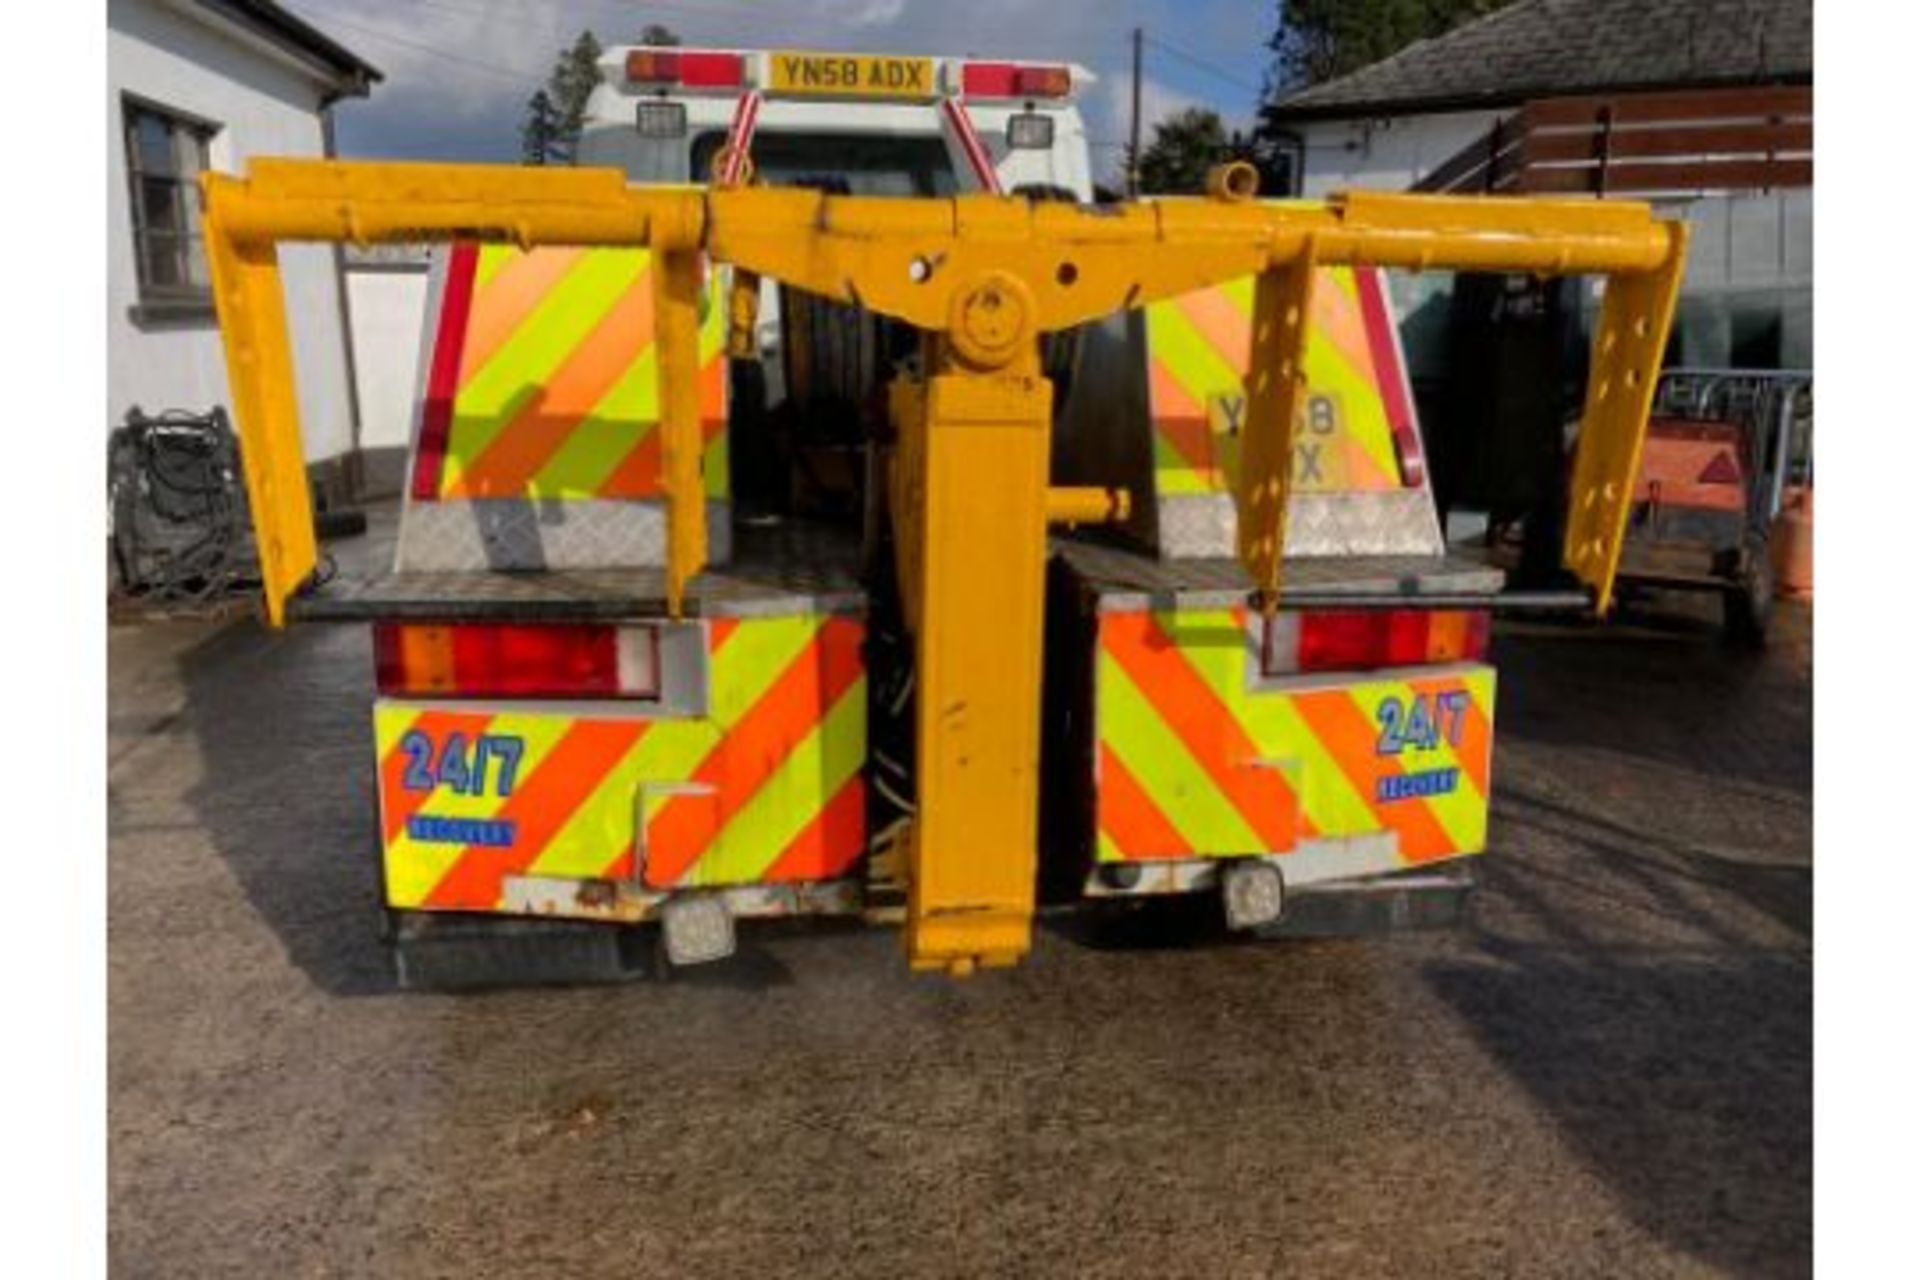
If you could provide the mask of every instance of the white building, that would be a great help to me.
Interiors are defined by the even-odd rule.
[[[1810,0],[1520,0],[1488,15],[1343,76],[1282,98],[1264,109],[1265,121],[1293,142],[1302,195],[1361,189],[1621,196],[1644,199],[1693,225],[1674,356],[1687,364],[1812,367],[1812,6]]]
[[[205,411],[230,399],[200,236],[197,176],[203,170],[239,173],[252,156],[325,156],[332,153],[331,106],[342,98],[365,96],[381,73],[271,0],[108,0],[109,182],[108,423],[118,424],[129,409]],[[308,460],[321,482],[338,495],[358,487],[360,433],[344,283],[337,252],[325,246],[296,246],[281,250]]]

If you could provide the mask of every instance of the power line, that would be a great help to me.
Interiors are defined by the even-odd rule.
[[[461,4],[448,3],[444,0],[411,0],[415,6],[427,8],[450,14],[491,19],[503,19],[516,24],[529,31],[537,29],[550,36],[557,35],[562,29],[557,22],[534,23],[535,14],[511,4],[502,10],[483,4],[477,8]],[[558,10],[549,12],[549,18],[558,18]]]
[[[337,25],[369,37],[405,47],[508,79],[523,87],[543,79],[547,72],[511,68],[470,58],[433,45],[396,35],[389,31],[368,26],[330,13],[323,17],[299,9],[289,3],[289,7],[311,23]]]
[[[537,31],[547,38],[566,43],[566,30],[573,24],[562,20],[566,15],[557,8],[547,10],[545,21],[538,14],[510,3],[500,6],[483,3],[472,5],[444,0],[411,0],[415,6],[457,16],[505,22],[529,32]],[[478,67],[483,66],[480,62],[382,30],[377,31],[348,19],[330,16],[314,21],[334,21],[382,39]],[[715,16],[712,9],[686,7],[654,0],[649,0],[649,8],[697,16]],[[620,5],[590,4],[598,12],[617,13],[630,18],[635,15]],[[717,16],[727,21],[735,13],[745,16],[753,12],[749,9],[728,10]],[[613,45],[632,43],[628,38],[614,38]],[[495,64],[485,64],[485,69],[507,70]]]
[[[723,25],[734,26],[752,18],[754,31],[761,29],[768,15],[766,6],[737,0],[698,0],[694,3],[677,3],[673,0],[645,0],[640,10],[618,0],[579,0],[585,7],[600,13],[629,21],[648,18],[656,9],[668,15],[719,20]],[[807,21],[864,30],[868,25],[846,15],[829,12],[815,11],[805,15]],[[503,16],[502,10],[483,4],[481,9],[466,9],[468,13]],[[557,24],[561,14],[556,8],[551,11]],[[617,37],[612,43],[623,44],[632,41]],[[529,16],[523,8],[518,13]],[[430,0],[416,0],[428,4]]]
[[[1265,91],[1258,86],[1208,60],[1150,34],[1145,37],[1148,43],[1163,52],[1219,79],[1255,94],[1261,94]]]
[[[645,10],[661,9],[671,13],[703,17],[712,15],[714,10],[720,10],[723,15],[735,15],[765,19],[767,15],[764,7],[748,4],[729,3],[725,0],[704,0],[698,5],[675,4],[664,0],[646,0]],[[587,0],[589,6],[607,14],[617,13],[622,17],[632,19],[646,16],[623,4],[611,3],[606,0]],[[815,19],[826,21],[837,20],[820,13]],[[847,19],[839,18],[839,22],[846,23]]]

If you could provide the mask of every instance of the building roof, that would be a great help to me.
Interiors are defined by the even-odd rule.
[[[1520,0],[1512,5],[1343,76],[1287,96],[1263,109],[1274,122],[1421,113],[1444,110],[1497,109],[1540,97],[1639,90],[1812,82],[1812,0]]]
[[[334,83],[333,97],[366,96],[373,84],[385,78],[378,69],[273,0],[193,0],[197,8],[222,19],[250,35],[311,66],[320,75]]]

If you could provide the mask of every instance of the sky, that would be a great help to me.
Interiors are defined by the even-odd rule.
[[[344,102],[336,111],[341,155],[475,161],[515,161],[524,103],[549,72],[556,52],[589,27],[606,44],[631,42],[648,23],[666,24],[689,44],[728,47],[790,47],[1074,60],[1092,69],[1100,79],[1082,98],[1097,174],[1110,179],[1119,173],[1129,108],[1130,29],[1138,24],[1147,34],[1142,93],[1143,139],[1151,140],[1151,123],[1192,104],[1209,106],[1238,128],[1251,122],[1269,55],[1263,44],[1275,21],[1274,0],[745,0],[283,0],[283,4],[382,70],[386,77],[368,100]]]

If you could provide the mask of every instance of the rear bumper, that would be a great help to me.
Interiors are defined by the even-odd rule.
[[[675,891],[652,889],[631,879],[597,878],[589,879],[531,875],[512,875],[503,878],[500,911],[508,914],[632,924],[656,921]],[[729,916],[737,919],[776,918],[808,915],[857,916],[865,906],[860,883],[850,879],[725,886],[707,891],[724,903]]]
[[[1255,929],[1260,937],[1339,937],[1432,928],[1452,928],[1468,923],[1476,884],[1470,862],[1456,861],[1435,866],[1360,880],[1328,882],[1311,887],[1291,897],[1286,912],[1279,921]]]

